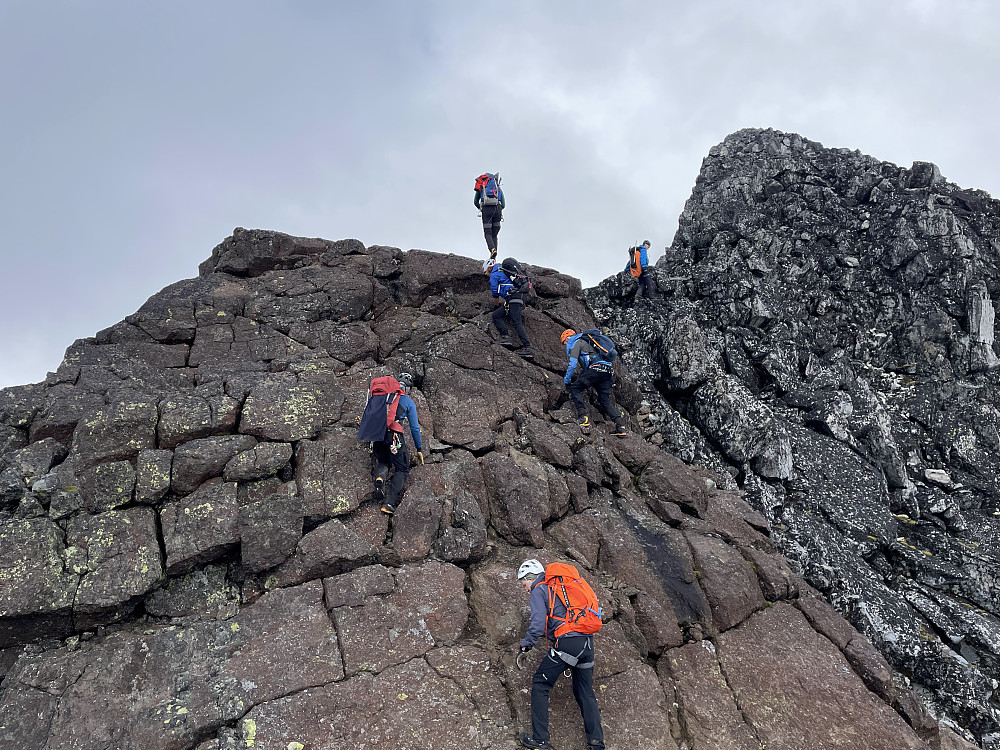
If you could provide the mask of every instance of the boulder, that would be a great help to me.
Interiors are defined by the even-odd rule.
[[[80,576],[73,607],[75,628],[84,629],[127,615],[140,597],[151,591],[163,578],[163,563],[156,530],[155,514],[152,509],[137,507],[131,509],[74,517],[69,523],[66,535],[68,556],[72,561],[73,572]]]
[[[268,586],[284,587],[315,579],[339,574],[373,561],[375,550],[370,544],[363,540],[338,520],[334,519],[323,524],[303,536],[298,542],[292,555],[268,577]]]
[[[244,435],[228,435],[192,440],[175,449],[171,469],[171,487],[174,492],[180,494],[187,494],[197,489],[208,479],[222,475],[227,463],[240,453],[252,449],[256,444],[256,440],[252,437]]]
[[[79,575],[68,566],[62,529],[46,518],[30,519],[10,519],[0,524],[0,600],[0,648],[28,642],[42,634],[62,637],[72,629],[70,613],[79,583]]]
[[[80,419],[73,434],[73,452],[81,457],[90,466],[104,461],[133,458],[142,450],[156,447],[155,436],[158,414],[156,399],[142,393],[124,391],[113,396],[107,404],[87,411]]]
[[[224,483],[205,487],[179,501],[169,503],[159,512],[166,555],[166,571],[170,576],[189,572],[197,566],[225,555],[239,542],[238,521],[238,507],[235,483]]]
[[[290,442],[314,437],[321,428],[338,421],[344,398],[343,393],[337,388],[289,381],[277,384],[262,384],[251,390],[244,404],[239,429],[241,433],[279,442]]]
[[[251,572],[258,573],[281,564],[293,554],[303,534],[302,524],[303,518],[301,504],[297,496],[288,494],[274,494],[263,499],[239,506],[237,525],[240,540],[242,564]]]

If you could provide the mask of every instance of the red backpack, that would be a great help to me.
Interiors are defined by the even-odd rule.
[[[399,398],[405,391],[396,379],[390,376],[373,378],[370,385],[368,402],[358,428],[358,439],[362,441],[390,441],[391,437],[390,433],[404,433],[404,428],[396,418]]]
[[[553,635],[557,638],[569,631],[587,635],[598,632],[602,626],[602,611],[595,593],[591,586],[580,576],[578,571],[574,566],[563,563],[551,563],[545,567],[545,582],[549,590],[549,618],[562,620],[563,624],[556,627]],[[556,595],[566,608],[566,616],[561,618],[552,614]]]

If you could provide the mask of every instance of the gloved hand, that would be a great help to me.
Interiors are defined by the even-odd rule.
[[[420,465],[424,465],[424,456],[422,452],[423,451],[417,451],[415,455]]]
[[[354,422],[356,425],[360,426],[362,419],[362,417],[363,416],[359,415],[355,417]]]

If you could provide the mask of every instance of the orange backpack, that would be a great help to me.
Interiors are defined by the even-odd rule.
[[[642,274],[643,270],[640,259],[640,251],[639,247],[633,247],[629,249],[629,255],[630,259],[629,266],[630,273],[634,278],[638,278]]]
[[[549,618],[564,621],[553,631],[556,638],[566,633],[571,632],[590,634],[598,632],[602,626],[602,611],[595,593],[591,586],[581,578],[578,571],[574,566],[563,563],[551,563],[545,567],[545,582],[549,590]],[[566,608],[566,616],[562,618],[553,615],[553,606],[557,595]]]

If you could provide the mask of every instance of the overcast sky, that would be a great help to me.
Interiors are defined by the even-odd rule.
[[[722,0],[433,2],[200,0],[0,0],[0,254],[0,386],[41,380],[58,366],[66,345],[123,319],[166,284],[197,275],[197,265],[237,226],[485,257],[485,244],[472,197],[474,178],[483,171],[501,171],[508,206],[500,238],[501,254],[557,268],[591,285],[624,267],[627,245],[651,238],[656,258],[670,241],[707,149],[743,127],[774,127],[907,166],[914,160],[934,161],[948,180],[1000,195],[1000,152],[997,148],[1000,4],[991,0]]]

